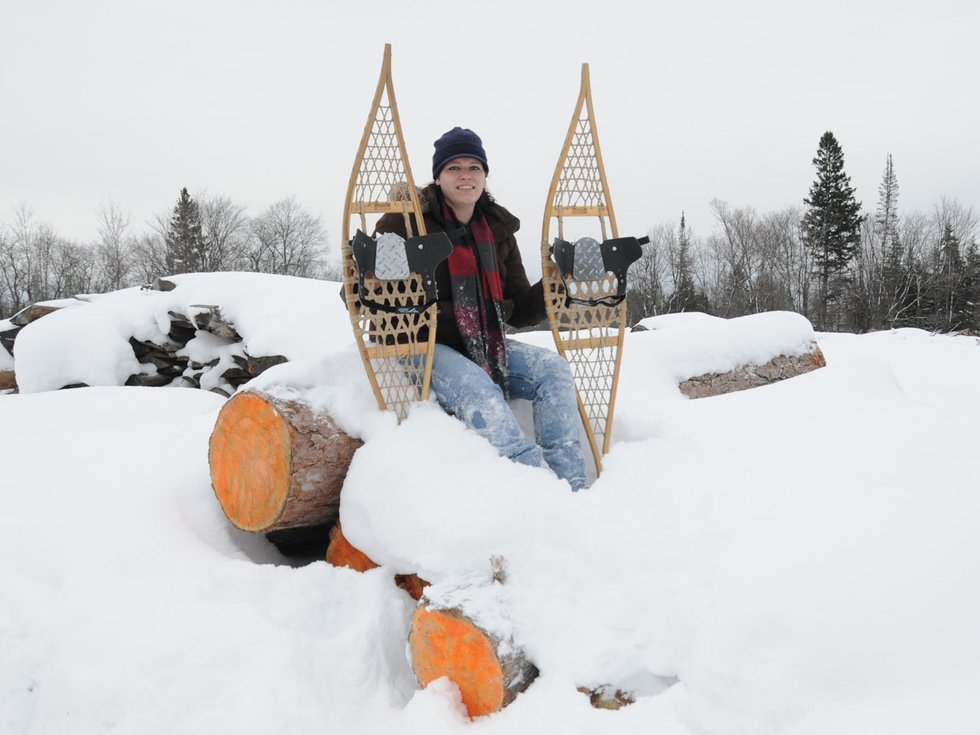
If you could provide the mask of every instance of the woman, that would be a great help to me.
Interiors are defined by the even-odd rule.
[[[487,157],[479,136],[471,130],[455,127],[434,142],[433,181],[420,194],[427,233],[446,231],[453,243],[452,254],[437,270],[438,306],[436,342],[430,387],[442,407],[492,443],[501,454],[526,465],[549,467],[576,491],[586,486],[584,459],[579,440],[579,420],[575,390],[569,366],[559,354],[504,337],[505,323],[518,328],[539,323],[546,318],[542,284],[529,285],[514,234],[519,229],[519,220],[493,200],[486,190]],[[508,397],[532,400],[536,443],[528,443],[507,403]],[[406,237],[403,215],[390,213],[379,220],[374,235],[390,232]]]

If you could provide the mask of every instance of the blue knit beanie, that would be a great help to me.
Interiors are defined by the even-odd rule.
[[[489,172],[486,153],[483,147],[481,138],[471,130],[459,127],[455,127],[444,134],[434,143],[433,166],[433,179],[437,179],[444,165],[457,158],[468,157],[476,159],[482,162],[485,173]]]

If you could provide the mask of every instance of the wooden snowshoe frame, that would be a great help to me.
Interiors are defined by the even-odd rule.
[[[369,308],[358,300],[359,276],[351,247],[352,223],[370,236],[374,223],[369,228],[367,216],[401,212],[404,217],[408,237],[425,235],[424,221],[403,138],[391,75],[391,44],[386,44],[377,87],[352,170],[346,196],[342,235],[342,261],[345,298],[359,351],[378,404],[382,410],[393,410],[400,420],[405,417],[411,404],[428,397],[435,340],[436,306],[431,305],[421,313],[398,313],[397,307],[417,306],[426,303],[426,292],[419,274],[413,273],[405,280],[372,281],[373,300],[396,308],[391,312]]]
[[[542,237],[542,271],[547,314],[558,352],[570,363],[577,390],[579,411],[588,436],[597,472],[601,474],[601,458],[610,447],[614,408],[626,322],[626,301],[613,306],[566,303],[566,286],[551,255],[554,225],[557,238],[566,239],[565,228],[571,218],[597,219],[600,232],[591,234],[598,242],[619,236],[603,164],[593,108],[588,64],[583,64],[580,93],[550,187],[544,214]],[[576,284],[580,292],[607,293],[616,290],[616,277],[608,272],[603,280]]]

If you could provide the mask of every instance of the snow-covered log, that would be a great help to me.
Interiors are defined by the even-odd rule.
[[[346,567],[361,572],[370,570],[379,566],[365,554],[350,543],[343,534],[341,525],[338,521],[330,532],[328,548],[326,554],[326,561],[335,567]]]
[[[54,304],[32,304],[18,312],[8,320],[13,324],[19,327],[23,327],[32,322],[55,311],[62,307]]]
[[[212,485],[216,496],[230,522],[241,530],[260,532],[319,526],[329,527],[338,519],[341,488],[353,455],[363,443],[342,431],[327,413],[314,411],[308,404],[256,392],[244,392],[236,395],[222,407],[210,438],[209,459]]]
[[[331,530],[329,536],[329,543],[325,557],[326,561],[335,567],[346,567],[361,572],[367,571],[380,566],[348,541],[342,531],[341,523],[337,522]],[[394,578],[396,585],[407,592],[414,600],[419,600],[429,583],[414,574],[396,574]]]
[[[511,703],[518,695],[529,687],[538,674],[538,670],[515,641],[505,621],[509,620],[506,597],[500,594],[501,582],[494,581],[487,585],[473,588],[467,585],[447,592],[445,584],[428,588],[413,615],[409,639],[409,649],[412,667],[416,677],[423,687],[444,676],[459,687],[464,706],[471,717],[494,713]]]
[[[743,365],[724,373],[710,373],[691,378],[680,383],[679,387],[682,393],[689,398],[704,398],[757,387],[800,375],[825,366],[826,362],[818,344],[813,341],[810,352],[800,355],[779,355],[761,365]]]

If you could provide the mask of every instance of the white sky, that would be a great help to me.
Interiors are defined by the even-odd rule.
[[[532,253],[539,241],[544,200],[579,89],[581,62],[589,62],[598,129],[621,234],[637,234],[686,210],[689,223],[702,233],[711,229],[710,199],[766,210],[801,204],[814,174],[811,163],[820,135],[830,128],[840,140],[859,200],[872,209],[887,153],[893,153],[903,210],[928,209],[942,195],[980,206],[980,104],[975,93],[980,9],[968,0],[782,2],[582,2],[348,2],[208,0],[156,3],[127,1],[3,0],[0,55],[0,221],[8,221],[13,205],[24,201],[68,238],[94,239],[98,208],[111,199],[130,215],[135,229],[172,208],[181,187],[225,195],[257,212],[289,194],[322,218],[336,248],[347,179],[375,87],[385,41],[393,44],[393,78],[416,183],[428,182],[433,139],[456,124],[475,129],[484,139],[491,167],[490,189],[523,220],[521,247]]]

